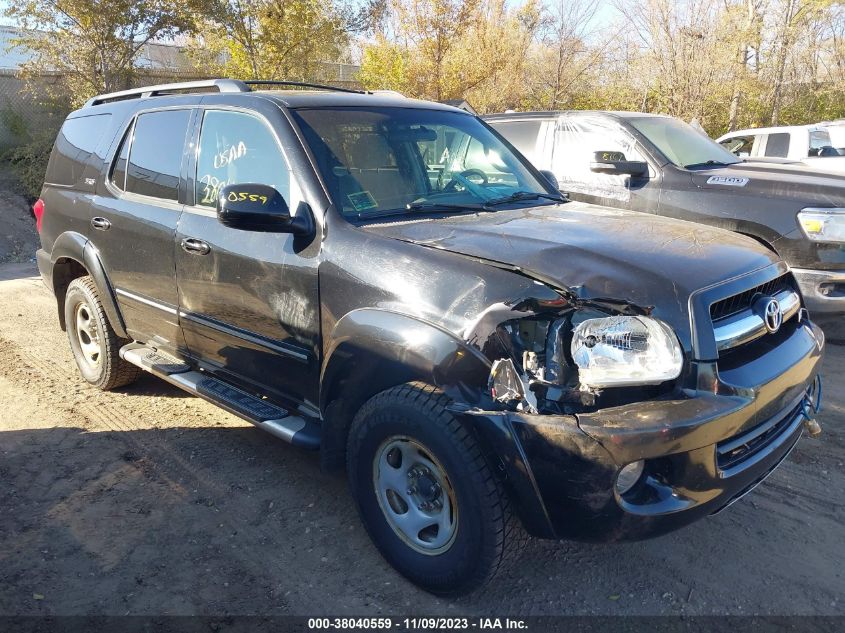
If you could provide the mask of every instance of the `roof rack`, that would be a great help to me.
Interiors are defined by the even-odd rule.
[[[205,88],[217,88],[218,92],[247,92],[251,91],[248,85],[242,81],[231,79],[214,79],[156,85],[137,88],[95,96],[86,103],[85,107],[116,101],[137,98],[145,98],[195,90]]]
[[[248,85],[269,86],[287,86],[313,88],[323,90],[343,92],[359,94],[369,94],[369,91],[365,91],[316,83],[288,81],[282,80],[244,80],[243,83]]]
[[[206,80],[154,85],[99,95],[92,98],[84,105],[87,107],[117,101],[139,98],[146,98],[183,92],[197,91],[206,88],[216,88],[219,93],[239,93],[252,91],[251,86],[284,86],[301,87],[360,94],[367,94],[367,92],[353,89],[314,83],[277,80],[256,80],[212,79]]]

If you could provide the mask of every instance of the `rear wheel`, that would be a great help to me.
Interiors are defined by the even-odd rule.
[[[119,358],[119,349],[130,341],[118,337],[112,328],[105,314],[95,283],[89,275],[72,281],[67,290],[65,301],[65,320],[71,349],[80,372],[85,380],[103,390],[108,390],[127,385],[137,380],[143,370]]]
[[[413,582],[434,593],[445,595],[457,595],[471,591],[488,582],[524,541],[524,532],[510,510],[508,498],[487,463],[475,438],[448,410],[449,399],[433,387],[419,383],[412,383],[387,390],[370,399],[355,416],[349,437],[347,459],[351,487],[362,521],[375,544],[387,561]]]

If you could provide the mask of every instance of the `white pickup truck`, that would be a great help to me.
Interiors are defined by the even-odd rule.
[[[834,145],[828,127],[820,125],[804,125],[749,129],[731,132],[718,138],[717,142],[737,156],[759,158],[786,159],[799,161],[815,170],[841,173],[845,173],[845,148],[840,148]]]

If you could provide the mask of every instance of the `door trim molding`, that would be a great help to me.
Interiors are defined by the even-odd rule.
[[[161,303],[152,299],[139,295],[133,293],[120,288],[116,288],[115,291],[118,295],[148,306],[153,307],[173,315],[177,315],[177,309],[174,307],[167,304]]]
[[[298,349],[287,343],[268,338],[256,333],[224,323],[202,314],[179,310],[178,314],[180,318],[236,338],[244,339],[255,345],[262,347],[278,354],[284,355],[307,364],[311,360],[312,354],[302,348]]]

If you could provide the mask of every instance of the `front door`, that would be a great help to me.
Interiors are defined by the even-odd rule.
[[[216,218],[215,205],[220,188],[230,184],[259,183],[275,187],[284,197],[294,215],[303,199],[271,124],[260,114],[240,110],[207,108],[201,116],[195,174],[188,181],[193,183],[193,204],[186,207],[178,225],[176,262],[180,319],[190,355],[208,370],[257,392],[290,401],[316,404],[319,369],[319,310],[317,280],[317,250],[300,244],[293,235],[236,230],[222,225]]]
[[[649,176],[637,177],[621,174],[612,174],[593,171],[591,167],[596,152],[611,152],[621,156],[618,160],[649,162],[643,152],[638,148],[636,140],[616,122],[605,117],[582,115],[573,116],[563,115],[557,121],[551,168],[559,182],[560,189],[573,199],[602,205],[657,214],[659,198],[659,173],[649,165]]]
[[[183,347],[177,314],[177,295],[175,274],[174,243],[176,228],[182,205],[179,201],[179,182],[191,109],[180,108],[143,112],[133,119],[120,139],[100,193],[92,203],[92,230],[90,234],[112,283],[130,337],[173,351]]]

